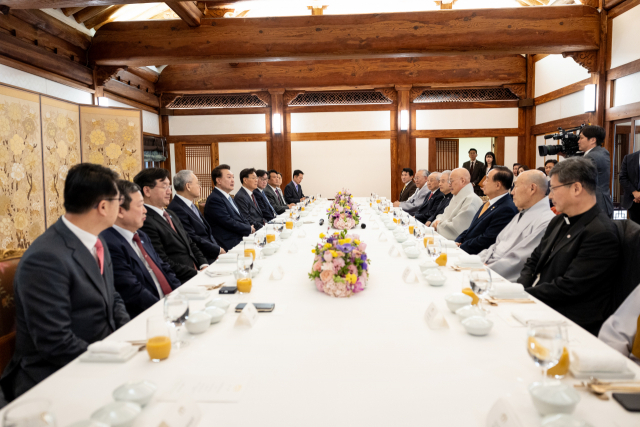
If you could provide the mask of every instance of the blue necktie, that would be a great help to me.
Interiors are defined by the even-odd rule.
[[[227,196],[228,200],[232,205],[234,209],[235,209],[238,214],[238,215],[243,216],[240,213],[233,200],[228,194]]]
[[[276,213],[269,201],[264,192],[261,192],[262,195],[265,200],[272,211],[272,213],[275,217],[276,215]]]
[[[198,209],[195,205],[194,203],[191,204],[192,212],[193,210],[198,219],[202,222],[202,217],[201,219],[200,214]]]

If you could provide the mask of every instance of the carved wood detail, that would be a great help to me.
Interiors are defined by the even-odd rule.
[[[110,80],[115,78],[120,71],[128,69],[128,66],[96,66],[95,71],[95,86],[103,86]]]
[[[375,89],[375,91],[380,93],[390,100],[394,102],[397,100],[397,91],[393,88],[377,88],[379,89]]]
[[[567,52],[561,53],[564,58],[570,57],[578,64],[592,73],[597,71],[597,49],[592,51]]]
[[[271,95],[268,93],[270,92],[256,92],[251,94],[257,97],[262,101],[266,103],[268,107],[271,103]]]
[[[413,88],[410,90],[409,101],[412,102],[423,92],[428,88],[425,87],[415,87],[417,88]]]
[[[285,91],[284,95],[283,96],[283,105],[288,106],[291,101],[301,94],[305,92],[303,91]]]
[[[163,93],[160,98],[160,108],[164,108],[182,96],[181,94],[173,93]]]
[[[504,85],[502,86],[510,91],[520,99],[525,99],[526,97],[526,89],[525,84],[507,84],[509,85]]]

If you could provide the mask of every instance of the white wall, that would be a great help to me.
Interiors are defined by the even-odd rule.
[[[492,151],[491,146],[493,138],[489,137],[484,138],[459,138],[459,167],[462,167],[463,163],[470,160],[468,153],[471,148],[475,148],[477,152],[477,160],[484,163],[484,158],[487,152]]]
[[[640,21],[640,7],[636,6],[628,11],[614,18],[612,24],[613,28],[612,35],[611,66],[613,68],[640,59],[640,44],[638,44],[638,24]]]
[[[218,144],[219,156],[219,164],[228,164],[235,176],[235,182],[233,194],[241,187],[241,183],[239,177],[241,170],[246,168],[267,169],[267,150],[265,141],[259,142],[222,142]]]
[[[421,165],[425,165],[422,167],[428,167],[429,163],[429,148],[428,144],[429,140],[428,138],[416,138],[416,163],[418,168]]]
[[[455,129],[479,129],[502,128],[518,128],[518,108],[489,108],[487,109],[462,109],[440,110],[416,110],[416,130]]]
[[[636,102],[640,102],[640,73],[635,73],[615,80],[614,87],[614,106],[623,105]]]
[[[82,91],[29,73],[9,67],[0,64],[0,82],[44,94],[59,98],[72,102],[83,104],[92,104],[92,94],[88,92]]]
[[[159,115],[142,109],[143,132],[151,133],[158,135],[160,132],[159,119]],[[106,99],[102,105],[111,107],[115,107],[135,109],[138,108],[127,104],[110,99]]]
[[[580,91],[548,102],[537,106],[535,110],[536,114],[536,118],[535,123],[538,124],[560,119],[577,115],[584,113],[584,92]]]
[[[292,163],[293,169],[301,169],[304,173],[304,179],[302,185],[305,195],[321,193],[323,197],[332,197],[345,186],[351,191],[354,196],[368,196],[372,191],[388,198],[391,198],[390,145],[390,140],[351,140],[349,141],[292,141],[291,146]],[[419,160],[418,167],[422,164],[426,164]]]
[[[545,94],[591,77],[591,75],[586,69],[579,65],[571,58],[563,58],[562,55],[550,55],[535,63],[535,97]]]
[[[504,165],[512,169],[513,164],[517,163],[518,151],[518,137],[505,137],[504,160]]]
[[[388,131],[391,129],[390,125],[391,115],[391,111],[360,111],[356,112],[326,112],[304,113],[291,113],[291,133],[318,132],[337,132],[360,131]]]
[[[170,135],[205,135],[228,134],[262,134],[266,133],[265,114],[239,114],[237,115],[209,115],[187,116],[169,116],[169,123]]]

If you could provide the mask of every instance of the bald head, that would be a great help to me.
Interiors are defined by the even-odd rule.
[[[514,203],[519,210],[528,209],[546,197],[546,193],[548,188],[548,181],[543,172],[536,170],[523,171],[520,175],[519,175],[512,192]]]
[[[451,192],[455,195],[470,182],[470,174],[468,170],[464,168],[457,168],[452,171],[450,176],[451,188]]]

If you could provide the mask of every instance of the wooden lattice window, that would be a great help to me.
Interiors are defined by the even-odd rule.
[[[312,106],[335,105],[356,105],[379,104],[392,104],[392,101],[379,92],[373,91],[338,91],[336,92],[310,92],[298,94],[288,105],[293,106]]]
[[[436,141],[436,172],[442,172],[446,170],[452,170],[458,167],[459,151],[459,139],[441,139],[439,137]]]
[[[201,197],[205,198],[210,194],[213,189],[212,187],[211,172],[213,167],[212,162],[212,148],[210,144],[204,145],[185,145],[185,169],[190,170],[196,175],[199,181],[201,189]]]
[[[247,108],[253,107],[258,108],[267,106],[267,103],[262,100],[257,96],[253,94],[202,94],[200,95],[185,95],[177,98],[166,106],[170,109],[190,109],[213,108]]]
[[[426,89],[412,102],[417,103],[453,102],[493,101],[498,100],[515,100],[519,99],[508,88],[487,88],[485,89]]]

